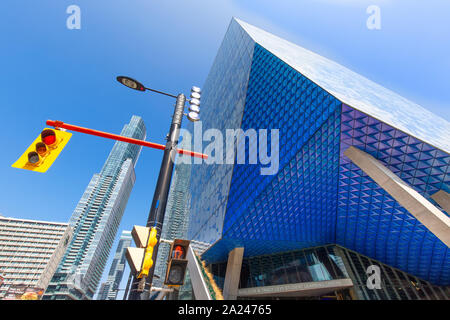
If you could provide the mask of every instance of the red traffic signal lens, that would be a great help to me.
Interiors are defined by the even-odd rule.
[[[28,153],[28,162],[32,164],[35,164],[39,162],[40,158],[39,159],[39,155],[38,153],[33,151],[33,152]]]
[[[53,130],[49,129],[46,129],[41,132],[41,138],[42,142],[46,145],[53,145],[56,141],[56,134]]]
[[[180,245],[176,245],[173,250],[172,254],[172,258],[177,259],[184,259],[186,254],[185,249],[184,247]]]

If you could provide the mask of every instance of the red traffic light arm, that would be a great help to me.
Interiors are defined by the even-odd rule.
[[[150,142],[127,137],[100,131],[82,127],[68,124],[61,121],[46,120],[47,125],[57,128],[62,128],[73,131],[92,135],[101,137],[120,141],[139,145],[152,148],[163,150],[165,149],[165,145]],[[206,159],[208,158],[208,155],[188,150],[181,149],[177,149],[177,153],[187,155],[194,157]]]

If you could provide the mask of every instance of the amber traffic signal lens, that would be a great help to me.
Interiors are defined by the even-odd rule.
[[[47,151],[47,147],[46,147],[45,143],[44,143],[41,142],[37,143],[35,147],[36,147],[36,151],[40,156],[44,156],[45,155]]]
[[[48,145],[53,145],[56,141],[56,134],[53,130],[49,129],[48,129],[41,131],[41,139],[44,144],[50,146]]]

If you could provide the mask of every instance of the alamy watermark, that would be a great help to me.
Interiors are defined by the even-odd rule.
[[[66,12],[69,16],[66,21],[66,25],[69,30],[77,29],[77,30],[81,29],[81,10],[79,6],[75,5],[71,5],[67,7]]]
[[[240,164],[261,165],[260,172],[261,175],[273,175],[277,173],[279,169],[279,129],[249,129],[245,130],[239,129],[227,129],[223,131],[213,128],[209,128],[203,132],[203,126],[201,121],[194,122],[194,130],[193,134],[189,131],[185,129],[180,129],[180,134],[182,137],[182,148],[185,149],[203,153],[208,155],[208,159],[194,158],[187,156],[180,156],[176,163],[195,164]],[[203,149],[204,141],[207,145]],[[270,147],[269,144],[269,133],[270,135]]]
[[[369,30],[380,30],[381,28],[381,10],[379,6],[375,5],[371,5],[366,9],[366,13],[370,15],[367,20],[366,25]]]
[[[381,289],[381,276],[380,267],[376,265],[370,265],[366,270],[366,275],[367,273],[368,277],[366,284],[367,288],[371,290],[377,289]]]

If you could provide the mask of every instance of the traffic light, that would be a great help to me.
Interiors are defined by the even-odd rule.
[[[156,235],[157,237],[157,231],[155,227],[151,228],[149,237],[147,245],[141,270],[138,276],[136,277],[139,279],[143,277],[143,276],[147,277],[149,272],[149,271],[153,265],[153,259],[152,261],[153,252],[154,248],[158,241],[157,240]]]
[[[68,132],[54,129],[45,128],[41,133],[16,162],[12,166],[12,167],[34,171],[39,172],[46,172],[51,166],[70,139],[72,134]]]
[[[188,119],[193,122],[200,120],[199,115],[200,111],[200,107],[201,89],[197,87],[193,86],[191,90],[189,111],[190,111],[187,116]]]
[[[126,257],[131,269],[135,273],[137,278],[140,279],[143,277],[147,277],[154,263],[153,259],[152,259],[154,248],[157,243],[157,232],[156,228],[151,228],[139,226],[134,226],[132,232],[132,236],[138,248],[128,247],[126,253]]]
[[[176,286],[183,285],[188,261],[187,260],[187,254],[189,247],[190,241],[188,240],[175,239],[172,244],[170,249],[167,270],[164,284],[171,286]]]

